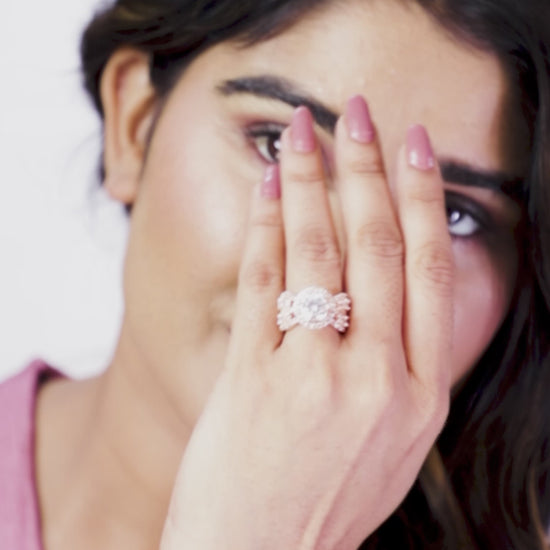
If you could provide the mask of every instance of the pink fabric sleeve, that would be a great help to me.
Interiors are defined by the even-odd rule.
[[[19,374],[0,385],[0,550],[42,550],[38,504],[35,481],[34,443],[35,439],[35,410],[37,390],[42,379],[56,373],[43,362],[37,360]]]

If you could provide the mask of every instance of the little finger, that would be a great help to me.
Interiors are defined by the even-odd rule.
[[[400,151],[398,174],[398,203],[406,250],[406,293],[404,339],[411,372],[425,387],[440,395],[442,390],[448,391],[450,384],[450,359],[453,323],[454,259],[448,230],[443,183],[427,132],[423,126],[413,126],[408,131],[407,146]]]

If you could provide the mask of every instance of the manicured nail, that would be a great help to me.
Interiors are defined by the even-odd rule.
[[[316,148],[316,139],[313,127],[313,118],[308,108],[302,106],[296,109],[293,114],[291,126],[291,140],[293,151],[300,153],[312,153]]]
[[[278,199],[281,197],[280,178],[279,166],[276,164],[272,164],[267,166],[264,177],[261,187],[261,196],[268,199]]]
[[[375,135],[375,131],[372,122],[367,104],[362,96],[358,95],[350,98],[347,104],[346,121],[350,138],[359,143],[367,144],[373,141]]]
[[[422,171],[427,171],[433,169],[435,165],[435,160],[429,137],[425,128],[421,125],[414,125],[409,128],[407,135],[407,149],[408,161],[411,166]]]

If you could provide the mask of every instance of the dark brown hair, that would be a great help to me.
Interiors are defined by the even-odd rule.
[[[510,85],[517,93],[520,112],[531,131],[531,158],[522,189],[525,218],[519,237],[520,269],[515,297],[510,312],[491,345],[454,398],[446,427],[428,458],[419,479],[399,509],[361,547],[366,549],[546,549],[550,514],[550,408],[545,397],[550,388],[550,185],[550,75],[548,51],[550,44],[550,3],[546,0],[402,0],[419,4],[456,39],[496,54],[509,75]],[[269,38],[289,27],[304,14],[337,0],[120,0],[94,18],[84,33],[81,49],[85,87],[102,116],[99,86],[102,71],[113,52],[124,45],[138,48],[150,56],[151,79],[161,99],[167,95],[189,62],[218,42],[233,40],[248,45]]]

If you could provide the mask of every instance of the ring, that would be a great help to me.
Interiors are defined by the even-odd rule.
[[[327,289],[320,287],[308,287],[295,294],[289,291],[282,292],[277,301],[278,310],[277,325],[281,331],[286,331],[297,325],[310,329],[320,329],[330,326],[343,333],[349,326],[349,312],[351,308],[351,301],[347,293],[340,293],[333,296]]]

